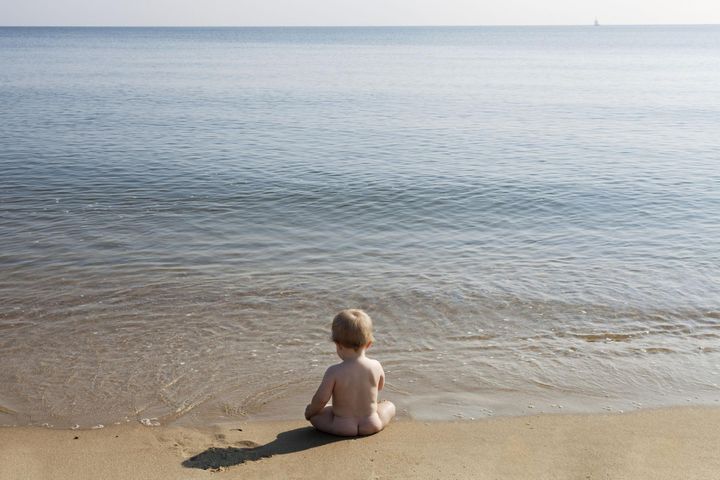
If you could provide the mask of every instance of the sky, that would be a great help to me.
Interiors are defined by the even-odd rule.
[[[720,0],[445,0],[0,0],[0,25],[147,26],[257,26],[402,25],[584,25],[592,23],[595,18],[602,24],[720,24]]]

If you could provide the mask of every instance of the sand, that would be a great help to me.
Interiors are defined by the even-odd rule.
[[[96,430],[55,430],[33,427],[0,427],[0,480],[43,479],[164,479],[183,480],[190,479],[345,478],[349,479],[406,478],[541,479],[720,479],[720,408],[699,408],[695,407],[640,411],[622,414],[574,415],[547,415],[499,418],[454,422],[423,422],[402,420],[393,423],[382,433],[366,438],[343,439],[316,432],[304,422],[244,422],[204,429],[169,427],[120,426]]]

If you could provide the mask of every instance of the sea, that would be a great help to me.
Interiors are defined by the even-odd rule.
[[[717,405],[720,400],[720,26],[275,28],[0,28],[0,425],[42,425],[55,428],[96,428],[122,423],[200,425],[300,418],[328,365],[338,362],[328,329],[333,316],[343,308],[363,308],[373,317],[376,340],[367,354],[383,363],[388,383],[380,396],[396,403],[401,418],[429,421],[547,413],[600,413],[685,405]]]

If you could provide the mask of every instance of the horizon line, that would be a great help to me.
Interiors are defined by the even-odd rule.
[[[415,24],[399,25],[393,24],[371,25],[283,25],[279,24],[257,25],[138,25],[96,25],[92,24],[76,25],[65,24],[47,25],[0,25],[0,28],[468,28],[519,27],[608,27],[631,26],[720,26],[720,23],[602,23],[595,25],[591,22],[579,24],[453,24]]]

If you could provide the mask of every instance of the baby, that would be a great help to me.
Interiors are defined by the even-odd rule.
[[[363,310],[351,309],[339,312],[332,322],[332,339],[336,345],[337,354],[343,361],[328,368],[318,389],[305,411],[305,417],[317,429],[331,434],[343,436],[369,435],[381,431],[395,415],[396,411],[394,404],[389,401],[377,402],[378,391],[384,387],[384,371],[379,362],[366,357],[366,350],[373,344],[372,319]],[[326,405],[332,396],[332,406]]]

